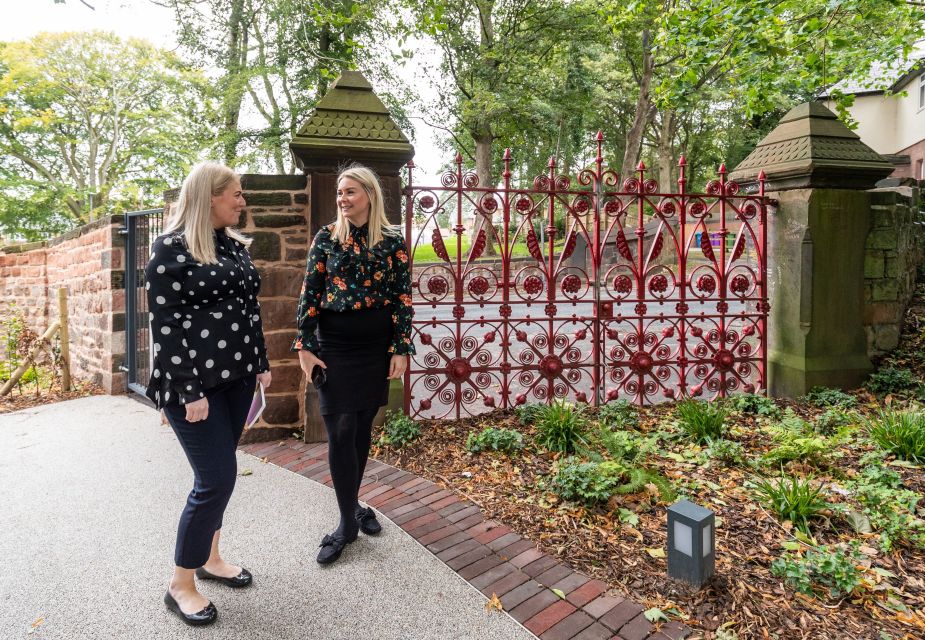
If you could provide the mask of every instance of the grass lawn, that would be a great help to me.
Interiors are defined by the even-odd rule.
[[[416,264],[424,264],[428,263],[441,262],[442,258],[438,258],[431,242],[427,241],[418,245],[413,257]],[[447,251],[451,260],[455,261],[456,257],[456,242],[455,237],[444,238]],[[525,242],[518,242],[513,249],[513,257],[525,257],[530,255]],[[467,237],[463,237],[461,245],[464,260],[468,255],[470,244]],[[478,260],[497,260],[498,256],[487,256],[483,253],[482,257]],[[562,248],[563,242],[559,241],[556,245],[557,250]],[[541,246],[545,256],[546,245]]]

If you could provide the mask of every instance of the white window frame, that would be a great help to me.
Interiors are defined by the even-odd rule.
[[[918,90],[918,111],[925,109],[925,74],[921,74],[919,77]]]

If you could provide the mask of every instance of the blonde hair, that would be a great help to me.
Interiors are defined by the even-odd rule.
[[[342,179],[349,178],[359,183],[364,189],[369,200],[370,208],[368,224],[368,246],[372,247],[379,243],[386,235],[393,236],[402,234],[400,228],[389,224],[384,209],[384,198],[378,177],[372,170],[358,163],[353,163],[342,169],[338,175],[337,181],[338,185]],[[350,224],[338,208],[332,237],[343,245],[347,242]]]
[[[240,176],[226,166],[212,162],[205,162],[195,165],[183,182],[178,201],[165,226],[164,234],[180,231],[183,235],[188,249],[193,258],[202,264],[218,264],[214,237],[214,229],[211,222],[211,197],[220,195],[236,180],[240,180]],[[247,248],[252,241],[233,228],[226,228],[226,235],[240,242]]]

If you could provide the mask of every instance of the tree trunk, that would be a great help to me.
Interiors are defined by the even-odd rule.
[[[479,180],[479,187],[491,188],[495,186],[492,174],[492,149],[494,137],[486,125],[477,135],[473,136],[475,141],[475,170]],[[470,235],[470,246],[473,245],[480,229],[486,226],[484,217],[477,214]],[[486,246],[483,255],[490,256],[496,255],[494,239],[491,233],[491,229],[486,228]]]
[[[673,155],[673,145],[675,130],[675,120],[674,111],[667,109],[662,112],[662,119],[658,142],[658,159],[659,183],[661,192],[674,192],[675,186],[672,181],[673,171],[676,161]]]
[[[651,117],[652,103],[650,92],[655,60],[650,48],[649,31],[644,29],[642,36],[642,48],[643,54],[642,65],[638,79],[639,89],[633,122],[627,134],[624,156],[621,171],[621,177],[625,178],[633,176],[639,160],[643,136],[646,127]]]
[[[242,27],[243,22],[244,0],[232,0],[231,12],[229,20],[228,46],[224,80],[223,111],[223,156],[226,164],[234,166],[237,155],[237,148],[239,141],[238,122],[245,88],[243,84],[246,80],[243,76],[242,71],[246,65],[247,51],[247,32]]]

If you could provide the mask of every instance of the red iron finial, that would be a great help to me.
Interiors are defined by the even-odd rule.
[[[550,169],[555,169],[556,165],[556,157],[557,156],[554,155],[550,156],[547,167]]]
[[[727,171],[725,163],[722,163],[719,168],[718,173],[721,174],[725,174],[728,172]]]
[[[461,164],[462,162],[462,154],[459,152],[458,151],[455,157],[455,161],[457,164]]]
[[[641,159],[637,166],[637,170],[640,171],[645,171],[646,169],[646,167],[643,161]]]
[[[766,181],[766,175],[764,171],[765,170],[760,170],[758,175],[757,178],[759,181]]]
[[[600,129],[595,136],[595,137],[598,142],[602,142],[604,139],[603,133]]]
[[[678,164],[679,167],[685,167],[687,163],[686,164],[686,159],[684,155],[681,155]]]
[[[511,152],[510,148],[505,148],[503,158],[506,162],[507,161],[511,160]]]
[[[406,166],[411,169],[415,168],[416,166],[413,161],[413,159],[412,159],[407,162]]]

